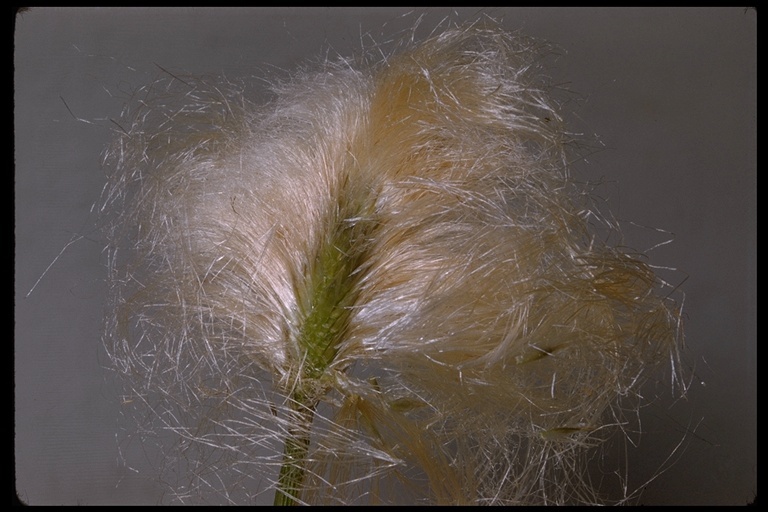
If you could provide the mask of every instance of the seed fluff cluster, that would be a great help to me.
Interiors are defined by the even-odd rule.
[[[376,61],[372,52],[357,62],[341,59],[299,72],[273,87],[274,98],[264,105],[250,103],[241,89],[222,80],[169,76],[135,92],[105,159],[109,178],[101,208],[108,222],[111,299],[105,343],[113,366],[125,380],[124,413],[139,422],[131,440],[160,447],[154,454],[177,500],[183,503],[304,503],[566,504],[600,502],[599,486],[585,469],[597,446],[626,422],[622,403],[635,395],[652,367],[676,356],[679,312],[659,294],[660,282],[641,256],[606,245],[590,226],[601,219],[568,176],[561,116],[550,106],[538,69],[536,42],[486,26],[455,27]]]

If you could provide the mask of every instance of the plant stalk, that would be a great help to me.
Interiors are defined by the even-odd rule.
[[[332,224],[329,239],[320,245],[311,264],[305,271],[306,281],[297,291],[300,316],[296,340],[298,351],[296,360],[301,361],[295,377],[287,420],[289,425],[284,447],[283,458],[274,501],[274,505],[300,505],[306,474],[306,467],[311,438],[311,429],[316,407],[323,394],[321,383],[336,356],[339,345],[345,337],[353,308],[358,296],[359,270],[365,258],[367,245],[375,226],[373,220],[364,220],[370,208],[364,208],[341,193],[339,200],[337,217]]]
[[[295,396],[291,398],[291,422],[293,426],[288,431],[284,446],[283,459],[274,500],[274,506],[295,506],[301,504],[300,497],[304,485],[307,457],[310,445],[311,433],[311,428],[315,412],[315,405],[308,405],[303,403],[301,395],[297,392]]]

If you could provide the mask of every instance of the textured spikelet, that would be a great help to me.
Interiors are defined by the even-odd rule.
[[[641,258],[604,245],[587,228],[598,215],[585,207],[565,168],[563,127],[537,80],[535,43],[491,28],[465,27],[447,31],[377,63],[356,67],[345,61],[331,62],[275,87],[275,100],[258,108],[231,85],[187,78],[152,84],[127,114],[106,159],[111,181],[104,194],[103,211],[112,217],[110,259],[113,305],[106,342],[116,369],[127,377],[131,402],[150,412],[141,432],[157,435],[173,468],[183,485],[174,487],[180,502],[250,503],[276,492],[276,503],[436,503],[475,504],[590,503],[600,500],[582,477],[589,453],[618,426],[621,400],[634,394],[650,368],[676,355],[678,312],[657,295],[658,280]]]

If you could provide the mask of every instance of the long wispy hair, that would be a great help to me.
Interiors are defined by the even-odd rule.
[[[251,104],[239,88],[223,81],[170,76],[136,92],[106,159],[110,180],[101,205],[109,223],[111,304],[105,341],[113,366],[126,380],[125,404],[135,405],[141,443],[154,439],[163,450],[158,459],[180,502],[251,503],[276,492],[276,503],[353,503],[552,504],[600,502],[599,487],[589,482],[584,467],[596,448],[626,421],[624,411],[653,367],[678,356],[680,315],[642,255],[607,245],[592,227],[602,218],[567,172],[567,134],[538,71],[540,43],[479,24],[453,28],[375,61],[370,53],[359,64],[342,58],[299,73],[273,87],[274,99],[264,106]]]

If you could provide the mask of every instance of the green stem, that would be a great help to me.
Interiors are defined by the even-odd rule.
[[[310,445],[312,424],[317,404],[324,394],[321,383],[337,354],[340,344],[346,335],[354,305],[358,296],[359,273],[375,223],[362,217],[370,208],[344,203],[346,195],[341,193],[335,220],[331,225],[329,237],[321,243],[304,274],[306,280],[297,289],[299,319],[295,342],[298,352],[296,360],[301,362],[294,376],[287,420],[289,426],[284,446],[283,458],[274,501],[275,505],[300,505],[306,473],[306,466]]]
[[[283,460],[279,476],[277,489],[274,500],[274,506],[292,506],[299,505],[300,494],[303,489],[306,470],[305,466],[310,444],[311,427],[315,411],[313,406],[308,406],[302,402],[302,397],[298,393],[292,398],[291,417],[290,423],[295,426],[289,429],[284,446]]]

